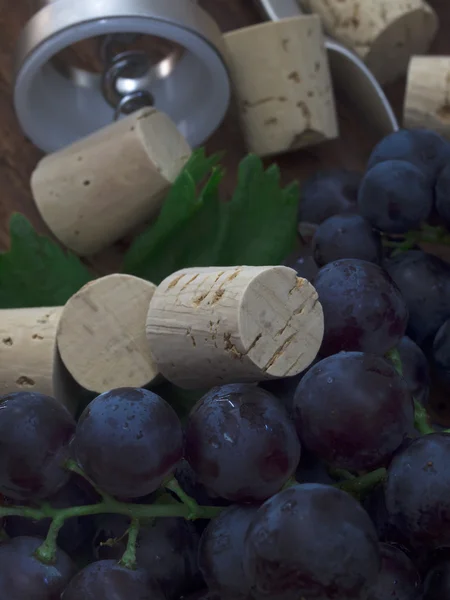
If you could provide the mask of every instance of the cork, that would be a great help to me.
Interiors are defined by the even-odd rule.
[[[82,393],[74,385],[61,363],[56,346],[56,331],[63,307],[40,307],[38,308],[6,309],[0,310],[0,395],[18,392],[38,392],[58,399],[75,415]]]
[[[426,54],[437,32],[439,23],[436,12],[424,0],[372,0],[368,1],[354,0],[300,0],[300,4],[303,9],[315,13],[321,17],[326,32],[332,37],[355,52],[365,63],[382,85],[391,82],[406,74],[411,55]]]
[[[151,355],[146,338],[145,328],[149,304],[156,289],[154,284],[130,275],[120,274],[112,274],[88,283],[69,299],[62,311],[56,335],[59,352],[64,365],[74,379],[82,388],[99,394],[120,387],[145,387],[158,380],[159,373]]]
[[[324,40],[320,18],[316,16],[304,15],[298,17],[259,24],[230,32],[225,35],[229,69],[237,102],[240,121],[248,151],[263,157],[277,155],[320,143],[338,137],[338,126],[327,53],[325,49]]]
[[[308,367],[317,355],[322,340],[324,328],[322,308],[315,288],[306,280],[298,277],[293,269],[282,266],[254,267],[253,266],[229,267],[192,268],[179,271],[164,280],[158,287],[151,300],[147,318],[147,338],[157,367],[167,380],[186,389],[201,388],[235,382],[251,382],[296,375]]]
[[[409,64],[403,112],[403,125],[407,128],[427,128],[433,130],[450,140],[450,56],[413,56]]]
[[[153,108],[144,108],[102,129],[62,150],[44,157],[38,164],[31,177],[31,187],[34,199],[41,216],[55,236],[68,248],[80,256],[92,255],[107,247],[158,213],[165,195],[186,163],[191,153],[190,147],[169,117]]]

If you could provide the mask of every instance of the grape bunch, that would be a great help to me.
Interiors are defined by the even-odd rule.
[[[315,285],[324,314],[325,330],[319,354],[306,371],[293,377],[250,383],[237,380],[202,392],[189,406],[170,405],[163,386],[152,389],[118,388],[96,396],[75,420],[57,399],[27,391],[0,397],[0,596],[6,600],[355,600],[443,600],[450,599],[450,435],[434,408],[435,385],[450,390],[450,266],[421,247],[433,238],[446,242],[450,213],[450,145],[434,132],[402,130],[383,139],[373,151],[364,175],[335,169],[317,174],[305,184],[298,217],[315,231],[291,264]]]

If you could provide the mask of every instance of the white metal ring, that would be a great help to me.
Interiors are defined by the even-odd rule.
[[[22,129],[32,142],[46,153],[56,151],[114,121],[114,108],[107,103],[101,92],[101,78],[100,74],[93,86],[79,86],[59,72],[50,61],[59,52],[75,43],[89,38],[116,33],[136,33],[156,36],[175,42],[186,49],[182,57],[168,78],[156,80],[151,89],[155,107],[169,115],[192,147],[200,146],[219,126],[227,110],[230,99],[230,82],[224,58],[224,47],[221,33],[217,25],[208,14],[190,0],[171,2],[164,0],[61,0],[57,0],[43,8],[29,21],[22,32],[17,49],[15,75],[14,105]]]

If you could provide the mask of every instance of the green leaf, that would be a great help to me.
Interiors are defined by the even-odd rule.
[[[221,159],[219,153],[207,158],[202,147],[193,153],[183,170],[175,181],[165,200],[158,218],[150,227],[135,239],[124,258],[123,268],[124,272],[158,283],[168,275],[182,266],[177,266],[177,259],[171,257],[172,253],[180,256],[181,244],[177,242],[178,237],[190,226],[190,221],[196,214],[201,206],[203,199],[202,195],[198,196],[197,187],[211,172]],[[191,256],[196,254],[192,251]],[[208,194],[212,193],[210,188]]]
[[[44,236],[38,235],[30,223],[22,214],[17,213],[12,215],[10,222],[10,250],[0,255],[0,308],[20,308],[46,306],[57,306],[65,304],[70,297],[89,281],[95,278],[92,274],[75,255],[65,252],[55,243]]]
[[[254,155],[248,155],[239,165],[238,184],[232,199],[227,208],[227,219],[220,257],[220,265],[252,265],[256,266],[280,264],[292,250],[296,238],[297,216],[299,197],[299,188],[296,181],[283,189],[280,184],[280,170],[275,164],[264,171],[262,160]]]
[[[280,264],[287,257],[294,245],[297,233],[298,185],[294,183],[283,189],[280,184],[280,175],[278,167],[273,165],[265,172],[261,159],[251,154],[240,163],[237,188],[230,203],[220,203],[219,186],[224,174],[223,169],[217,166],[218,156],[206,158],[204,150],[196,152],[174,184],[155,223],[136,239],[125,258],[123,271],[159,284],[166,277],[181,268],[207,266],[261,265]],[[207,183],[199,190],[199,183],[208,176]]]

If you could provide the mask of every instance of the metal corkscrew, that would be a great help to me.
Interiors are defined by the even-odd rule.
[[[226,113],[230,99],[230,82],[224,57],[225,48],[221,32],[214,20],[193,0],[95,0],[32,0],[30,7],[32,15],[20,35],[15,58],[14,105],[22,129],[35,145],[47,153],[56,151],[92,133],[125,115],[146,106],[154,106],[169,116],[192,147],[200,146],[216,129]]]

